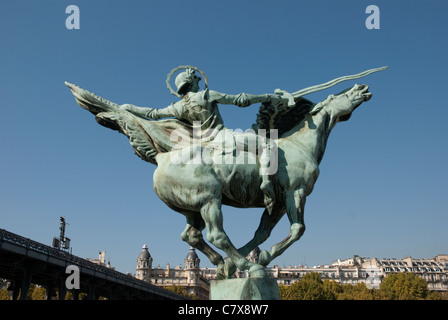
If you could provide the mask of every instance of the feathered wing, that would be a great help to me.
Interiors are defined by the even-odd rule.
[[[89,111],[95,115],[101,112],[119,112],[119,105],[113,102],[103,98],[76,85],[66,82],[65,83],[71,90],[76,99],[77,103],[83,108]]]
[[[276,106],[270,103],[264,103],[260,106],[258,114],[257,113],[256,123],[252,125],[252,129],[256,130],[261,129],[266,129],[266,131],[273,129],[278,130],[278,137],[280,137],[287,132],[299,124],[310,111],[311,111],[315,104],[309,100],[302,97],[294,98],[295,106],[289,107],[284,105]]]
[[[188,125],[175,119],[171,119],[158,121],[153,121],[139,117],[127,111],[120,108],[118,104],[105,99],[78,86],[66,82],[66,84],[71,90],[78,104],[83,108],[94,114],[97,122],[101,125],[111,129],[116,130],[128,137],[129,141],[135,152],[142,160],[149,162],[153,164],[157,164],[155,158],[158,153],[170,151],[178,141],[172,141],[171,137],[174,130],[176,130],[176,137],[184,140],[189,139],[189,133],[191,129]],[[182,138],[182,134],[187,136]]]

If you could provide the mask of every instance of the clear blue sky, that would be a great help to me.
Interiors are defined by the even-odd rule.
[[[448,4],[444,1],[360,1],[235,1],[102,1],[22,0],[0,2],[0,89],[2,118],[0,148],[0,227],[47,244],[59,233],[59,215],[68,220],[67,235],[72,239],[73,255],[96,258],[99,250],[105,250],[113,265],[121,272],[135,272],[136,260],[143,244],[147,244],[156,265],[181,265],[190,247],[179,238],[185,226],[185,217],[167,208],[153,191],[152,177],[155,167],[136,157],[125,136],[96,124],[92,115],[78,106],[63,81],[74,83],[117,103],[130,103],[141,106],[164,107],[177,100],[166,88],[165,77],[174,66],[189,64],[200,68],[207,74],[211,89],[229,93],[266,93],[280,87],[291,92],[341,76],[388,64],[389,69],[357,81],[369,85],[374,97],[356,110],[349,121],[338,125],[331,134],[314,191],[307,200],[305,215],[307,230],[301,240],[274,261],[272,265],[327,264],[338,258],[348,258],[355,254],[372,257],[429,257],[448,252],[448,155],[447,56]],[[262,209],[246,210],[224,207],[224,226],[235,245],[242,245],[254,234]],[[227,127],[246,130],[254,122],[258,105],[243,109],[222,105],[222,114]],[[67,30],[65,7],[74,3],[80,8],[80,30]],[[365,8],[371,4],[380,7],[380,30],[367,30]],[[285,216],[262,249],[268,249],[287,235],[289,227]],[[317,102],[354,84],[349,82],[307,97]],[[200,253],[201,266],[211,266],[206,257]]]

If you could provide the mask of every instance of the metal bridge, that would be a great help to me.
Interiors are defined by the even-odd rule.
[[[0,228],[0,278],[9,280],[12,284],[8,290],[12,291],[12,299],[25,300],[31,283],[45,287],[47,291],[47,299],[53,298],[56,289],[59,293],[59,299],[64,300],[67,292],[71,292],[74,300],[78,299],[80,293],[84,293],[84,299],[95,300],[101,297],[113,300],[180,300],[186,298],[159,287],[150,284],[134,277],[76,256],[62,250],[48,246]],[[79,289],[67,290],[66,279],[70,274],[66,273],[66,267],[75,265],[79,270]]]

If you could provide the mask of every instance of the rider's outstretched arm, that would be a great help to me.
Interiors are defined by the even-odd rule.
[[[277,103],[285,100],[285,98],[279,95],[275,94],[271,94],[255,95],[251,94],[241,93],[237,95],[226,94],[215,91],[210,90],[209,95],[209,100],[217,102],[221,104],[229,104],[236,105],[240,107],[246,107],[252,104],[257,103],[270,102]]]
[[[158,109],[156,108],[152,108],[140,107],[130,104],[125,104],[120,106],[120,108],[124,109],[136,115],[150,119],[154,119],[155,120],[159,119],[172,117],[176,117],[177,113],[172,103],[169,107],[167,107]]]

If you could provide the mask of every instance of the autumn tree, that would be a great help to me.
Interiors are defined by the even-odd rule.
[[[45,288],[39,286],[33,285],[31,285],[29,290],[29,294],[28,295],[31,300],[46,300],[46,295],[47,293]]]
[[[163,288],[172,292],[176,294],[184,296],[191,299],[198,299],[198,297],[194,294],[192,294],[188,293],[186,289],[180,286],[174,285],[170,286],[164,286]]]
[[[303,278],[299,281],[295,282],[288,287],[284,288],[281,293],[282,294],[281,299],[286,300],[327,300],[327,296],[325,292],[323,282],[320,277],[318,273],[311,272],[303,276]]]
[[[391,274],[385,277],[380,285],[380,293],[385,299],[392,300],[421,300],[426,298],[428,294],[427,284],[425,280],[419,277],[412,273],[399,273],[395,274]]]
[[[430,291],[432,292],[429,292],[426,298],[426,300],[448,300],[448,292],[444,291],[446,292]]]
[[[348,284],[346,284],[342,286],[342,291],[338,294],[337,299],[340,300],[375,300],[375,290],[373,289],[368,289],[365,283],[358,283],[354,285]]]
[[[7,292],[7,289],[1,289],[0,292],[0,300],[10,300],[10,297]]]
[[[323,281],[323,288],[326,301],[327,300],[337,300],[342,293],[344,292],[344,286],[337,282],[326,279],[324,280]]]

